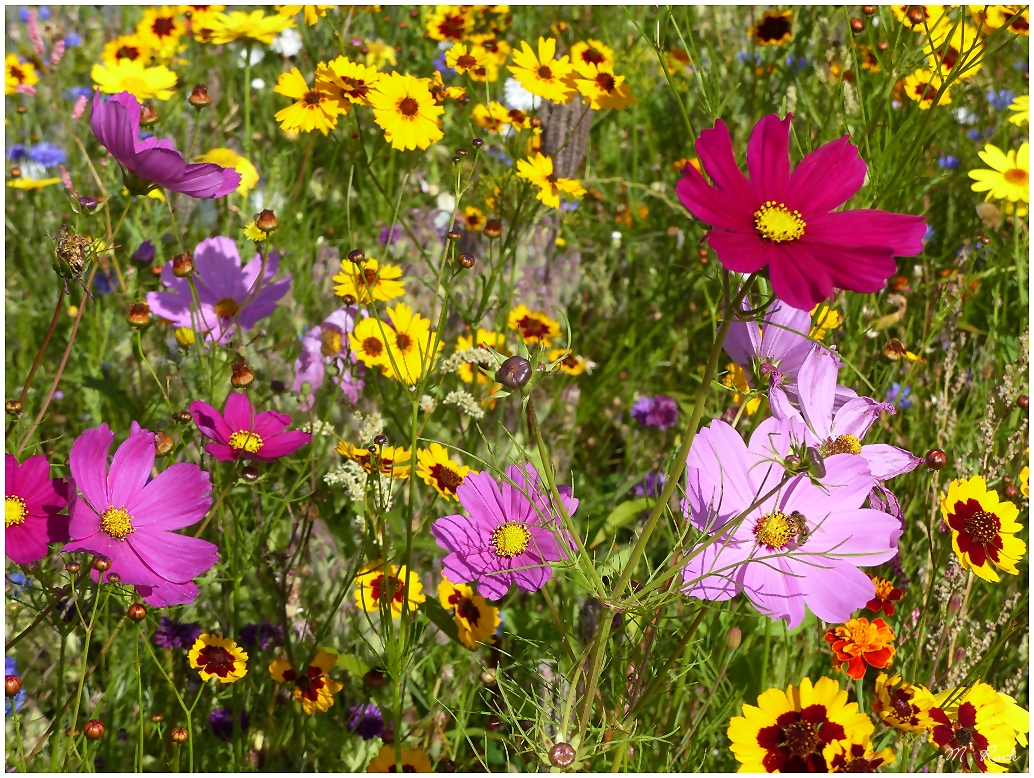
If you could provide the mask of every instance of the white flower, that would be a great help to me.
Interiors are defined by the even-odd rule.
[[[367,445],[373,442],[374,438],[383,433],[385,422],[379,413],[375,411],[368,416],[364,416],[361,412],[355,411],[353,417],[359,425],[359,438],[362,443]]]
[[[421,412],[428,414],[432,413],[437,406],[436,400],[430,395],[425,394],[420,398],[419,405]]]
[[[527,111],[538,108],[541,103],[541,98],[534,95],[527,90],[514,78],[508,78],[504,85],[504,102],[509,109],[517,109],[523,111]]]
[[[283,31],[276,36],[271,44],[271,48],[276,52],[286,57],[292,57],[298,54],[302,48],[302,39],[299,33],[295,29],[291,28]]]
[[[445,404],[450,404],[457,405],[462,413],[475,419],[480,419],[484,417],[484,410],[473,396],[464,390],[456,390],[449,393],[445,399]]]
[[[965,125],[971,125],[977,123],[979,118],[975,112],[966,107],[962,106],[957,108],[952,111],[953,115],[958,123]]]
[[[266,84],[264,80],[260,78],[254,78],[251,83],[252,89],[258,91],[264,89]]]
[[[256,46],[252,48],[250,57],[251,65],[253,66],[261,62],[265,55],[264,48]],[[248,58],[246,49],[239,51],[239,67],[243,68],[247,65]]]
[[[341,486],[351,501],[362,502],[364,498],[367,479],[367,474],[360,464],[350,459],[339,464],[324,476],[324,481],[330,486]]]

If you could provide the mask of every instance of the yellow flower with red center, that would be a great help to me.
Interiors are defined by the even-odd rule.
[[[982,5],[978,6],[969,6],[970,13],[982,24],[983,31],[988,34],[1004,26],[1008,26],[1011,33],[1029,37],[1029,7],[1014,5]]]
[[[402,747],[401,751],[402,771],[416,773],[433,772],[430,760],[426,753],[420,750],[409,749]],[[368,773],[393,773],[397,771],[397,763],[394,745],[384,745],[366,768]]]
[[[482,104],[476,105],[472,111],[471,117],[478,126],[493,133],[499,133],[509,122],[510,117],[506,108],[500,103],[491,100],[487,107]]]
[[[336,127],[338,118],[342,113],[341,103],[330,94],[314,87],[310,88],[298,68],[293,68],[290,72],[281,74],[274,89],[275,93],[294,99],[296,102],[275,114],[274,119],[281,123],[281,129],[287,132],[309,132],[317,130],[326,135],[328,131]]]
[[[902,732],[911,733],[925,732],[933,725],[928,712],[935,704],[934,697],[925,686],[914,686],[903,681],[900,673],[890,677],[887,673],[879,673],[875,685],[875,698],[872,703],[872,707],[885,725]]]
[[[1006,717],[1023,719],[1024,711],[1016,718],[1013,711],[1007,711],[1006,701],[988,684],[978,681],[963,694],[961,689],[949,689],[935,695],[936,706],[929,710],[933,725],[930,731],[930,741],[947,754],[966,771],[993,772],[1006,772],[1008,764],[1015,758],[1015,748],[1019,735],[1027,739],[1006,722]]]
[[[765,13],[750,29],[748,34],[760,45],[780,45],[792,40],[793,11],[789,10],[784,11],[772,10]]]
[[[823,676],[813,685],[809,678],[803,678],[799,689],[790,684],[785,691],[777,688],[768,689],[758,697],[757,706],[743,704],[743,716],[732,717],[727,732],[732,753],[741,766],[740,772],[818,772],[826,770],[825,748],[834,743],[862,742],[872,734],[874,727],[868,716],[858,710],[857,703],[848,702],[848,691],[840,689],[838,681]]]
[[[293,698],[302,704],[303,709],[307,715],[317,712],[325,712],[334,705],[333,696],[343,688],[343,684],[333,680],[328,675],[336,665],[338,656],[321,648],[304,673],[299,673],[286,661],[282,659],[273,660],[268,667],[273,680],[280,682],[294,682]]]
[[[514,330],[518,330],[527,344],[531,345],[540,343],[549,348],[552,339],[560,335],[560,323],[541,311],[530,311],[523,303],[511,311],[508,318],[508,328]]]
[[[429,90],[436,104],[440,105],[444,103],[446,99],[455,100],[460,100],[466,96],[466,88],[453,86],[447,87],[443,82],[441,71],[435,70],[429,85]]]
[[[927,110],[933,106],[935,99],[938,106],[951,104],[951,86],[946,84],[940,75],[930,70],[919,68],[904,79],[903,90],[907,97],[919,104],[920,109]]]
[[[903,595],[902,590],[895,588],[891,581],[876,576],[869,575],[875,586],[875,596],[866,604],[866,608],[875,612],[882,612],[887,616],[893,616],[895,612],[894,602],[900,600]]]
[[[349,337],[351,351],[368,367],[383,367],[388,364],[388,348],[387,339],[392,333],[391,328],[386,324],[372,317],[368,317],[361,320],[357,323]]]
[[[144,10],[143,16],[136,29],[136,35],[150,50],[153,55],[160,59],[168,60],[176,54],[180,47],[180,39],[186,32],[186,25],[177,6],[163,6],[159,8],[151,7]]]
[[[987,489],[985,480],[980,475],[969,479],[953,480],[941,501],[942,516],[952,533],[952,544],[962,566],[984,580],[995,582],[1001,580],[995,568],[1013,575],[1019,574],[1016,564],[1025,554],[1027,545],[1015,535],[1023,529],[1016,520],[1020,512],[1012,502],[1000,501],[996,491]]]
[[[304,15],[304,19],[309,26],[313,26],[317,23],[319,19],[325,17],[328,10],[335,8],[335,5],[280,5],[275,7],[278,12],[281,16],[292,17],[301,11]]]
[[[447,579],[444,573],[438,587],[438,596],[442,607],[453,612],[458,631],[459,638],[466,647],[473,649],[480,644],[488,644],[494,642],[495,629],[501,624],[499,609],[488,604],[483,596],[474,594],[472,588],[465,584],[455,584]]]
[[[315,85],[316,89],[327,93],[337,100],[343,112],[347,112],[353,104],[369,105],[368,95],[382,76],[376,68],[365,64],[354,62],[344,56],[340,56],[327,63],[318,63],[315,74],[316,78]]]
[[[893,629],[881,618],[877,618],[871,623],[865,618],[850,619],[844,624],[827,630],[824,638],[831,646],[834,653],[833,667],[842,669],[851,677],[858,680],[864,676],[867,665],[880,669],[888,667],[891,663],[896,650],[892,644],[894,637]]]
[[[478,208],[473,206],[465,206],[463,216],[467,231],[482,231],[485,221],[485,213]]]
[[[434,10],[427,18],[425,24],[426,33],[433,41],[458,41],[463,39],[471,29],[473,25],[473,17],[469,6],[440,6],[434,6]]]
[[[457,337],[456,351],[465,351],[477,347],[493,348],[500,352],[506,337],[501,333],[478,328],[476,335],[476,340],[469,335],[461,335]],[[479,384],[488,384],[492,380],[480,371],[476,363],[464,363],[459,366],[457,371],[462,381],[466,383],[471,383],[475,381]]]
[[[931,30],[931,36],[924,49],[928,56],[929,67],[944,77],[953,71],[954,78],[961,80],[971,78],[982,69],[984,54],[983,46],[973,25],[955,24],[947,17],[942,17],[935,28]]]
[[[215,44],[223,44],[238,40],[271,45],[275,36],[287,29],[294,29],[293,19],[277,14],[266,16],[262,10],[256,10],[252,12],[234,11],[229,14],[219,12],[208,23],[208,42]]]
[[[590,38],[586,41],[579,41],[572,46],[570,56],[572,62],[576,68],[591,66],[612,70],[616,63],[613,50],[601,41]]]
[[[118,61],[124,59],[132,61],[138,61],[145,64],[151,59],[152,54],[149,44],[140,36],[135,34],[118,36],[105,44],[101,54],[101,62],[109,67]]]
[[[368,303],[372,301],[387,301],[400,297],[405,293],[404,282],[400,280],[402,275],[402,269],[398,266],[386,263],[382,265],[376,258],[368,257],[360,265],[347,260],[342,260],[339,273],[331,279],[337,283],[333,290],[338,297],[350,296],[361,303]]]
[[[443,497],[448,500],[455,500],[458,487],[463,483],[466,476],[472,472],[470,467],[461,464],[451,459],[448,450],[441,445],[435,442],[426,449],[419,449],[417,453],[417,474],[427,485],[431,486]]]
[[[1018,477],[1020,482],[1020,491],[1025,498],[1029,498],[1029,466],[1024,466],[1021,470]]]
[[[356,578],[357,589],[355,595],[356,605],[367,612],[381,611],[382,605],[388,609],[395,618],[401,617],[404,606],[412,613],[426,600],[420,580],[415,572],[407,571],[406,566],[385,565],[380,559],[365,565],[360,571]]]
[[[250,656],[232,640],[216,635],[206,633],[200,635],[190,650],[188,656],[191,667],[199,670],[202,682],[214,677],[221,683],[232,683],[243,677],[247,671],[246,662]]]
[[[567,56],[556,58],[556,40],[552,38],[547,39],[539,37],[537,54],[526,41],[521,41],[521,50],[514,52],[513,59],[515,64],[507,68],[527,91],[555,103],[564,104],[570,102],[576,91],[570,80],[574,67]]]
[[[573,376],[577,376],[587,372],[593,363],[567,349],[555,349],[548,352],[547,357],[550,362],[559,362],[559,366],[562,372]]]
[[[335,450],[343,456],[360,464],[367,473],[377,471],[387,477],[398,479],[405,479],[409,477],[411,466],[411,453],[409,449],[384,445],[378,446],[375,454],[365,447],[358,447],[343,441],[338,443]]]
[[[5,58],[5,95],[16,94],[18,86],[32,87],[40,81],[33,64],[27,61],[23,62],[16,54],[10,53]]]
[[[570,195],[575,199],[580,199],[586,192],[577,179],[559,178],[555,175],[552,158],[536,152],[532,158],[517,160],[518,177],[527,180],[539,189],[535,197],[548,207],[560,209],[560,192]]]
[[[745,371],[738,365],[734,363],[727,363],[726,368],[726,373],[722,380],[723,385],[734,390],[732,398],[734,404],[740,403],[751,392],[751,388],[747,380]],[[761,397],[755,397],[747,400],[744,412],[748,415],[753,415],[759,407],[762,399]]]
[[[577,89],[584,97],[583,103],[588,103],[590,107],[597,110],[608,109],[622,110],[638,102],[636,98],[622,76],[615,75],[611,68],[600,65],[578,66],[578,72],[583,77],[574,79]]]
[[[375,121],[385,131],[385,139],[397,150],[425,149],[443,137],[439,120],[444,111],[437,103],[430,90],[431,80],[393,72],[379,79],[374,89],[370,91],[367,98],[373,108]]]
[[[487,54],[482,47],[475,45],[468,46],[463,43],[455,43],[446,53],[446,62],[447,66],[460,74],[471,73],[472,77],[477,70],[484,77],[487,63]]]
[[[1029,124],[1029,115],[1030,111],[1029,104],[1029,95],[1018,95],[1008,107],[1012,114],[1008,119],[1009,123],[1019,126]]]
[[[895,760],[895,754],[891,748],[885,748],[875,753],[869,736],[856,737],[845,741],[834,741],[825,747],[823,753],[829,773],[866,773],[877,772],[879,768],[892,764]]]

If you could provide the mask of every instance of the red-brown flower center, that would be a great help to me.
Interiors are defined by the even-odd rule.
[[[614,90],[616,81],[613,75],[605,72],[601,72],[596,76],[595,80],[597,84],[601,89],[609,94]]]
[[[375,358],[379,356],[383,353],[383,344],[381,340],[375,337],[367,337],[362,343],[363,351],[370,356]]]
[[[322,101],[324,96],[322,92],[315,90],[304,93],[302,100],[307,107],[314,107],[319,105]]]
[[[1001,526],[1000,520],[995,515],[981,509],[968,517],[965,524],[965,530],[977,543],[986,544],[992,541],[997,536]]]
[[[467,69],[474,68],[477,64],[476,58],[469,54],[464,54],[457,58],[456,64],[458,68]]]
[[[158,17],[152,25],[152,30],[157,37],[161,38],[171,35],[175,27],[175,22],[173,18],[167,17]]]
[[[544,80],[549,80],[553,78],[552,72],[550,68],[546,66],[540,66],[537,71],[538,77]]]
[[[124,45],[117,50],[115,54],[116,59],[125,59],[133,61],[137,60],[140,56],[140,51],[136,46]]]
[[[412,337],[403,332],[398,332],[395,336],[396,345],[400,351],[407,352],[412,347],[414,342]]]
[[[212,645],[202,648],[199,652],[199,663],[205,672],[224,678],[232,672],[234,668],[234,659],[230,652],[224,648],[219,646]]]
[[[581,53],[581,57],[583,61],[589,64],[595,64],[597,65],[604,62],[605,58],[601,53],[590,47]]]
[[[449,466],[439,463],[435,463],[430,469],[431,475],[441,490],[455,496],[457,488],[463,483],[463,477]]]
[[[530,316],[525,316],[517,322],[526,340],[527,339],[534,338],[547,338],[550,333],[550,329],[547,323],[537,318]]]
[[[414,98],[407,96],[399,102],[398,109],[403,116],[410,117],[414,116],[418,113],[419,105]]]
[[[472,599],[461,598],[457,608],[458,615],[468,621],[472,626],[477,627],[480,617],[480,612],[474,603]]]

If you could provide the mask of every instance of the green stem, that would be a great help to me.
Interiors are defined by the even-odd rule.
[[[668,672],[682,654],[689,642],[693,637],[706,612],[705,607],[699,607],[696,616],[683,637],[672,652],[654,679],[631,708],[625,714],[622,719],[623,722],[632,720],[642,707],[650,698],[660,685],[666,682]]]

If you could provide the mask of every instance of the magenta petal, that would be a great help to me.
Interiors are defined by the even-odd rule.
[[[756,272],[769,263],[777,256],[775,247],[762,239],[754,232],[733,232],[718,230],[712,230],[706,234],[706,241],[715,251],[721,264],[726,268],[735,272],[746,273]]]
[[[691,166],[687,166],[687,172],[676,184],[675,191],[681,202],[695,218],[716,228],[741,232],[753,230],[753,212],[747,204],[737,200],[731,195],[707,184],[701,173]]]
[[[239,454],[237,450],[228,445],[213,442],[206,445],[205,450],[214,458],[219,461],[234,461],[239,458]]]
[[[291,420],[290,416],[273,410],[269,410],[257,414],[251,427],[250,428],[264,441],[268,441],[275,436],[279,435],[290,426]]]
[[[508,572],[504,572],[498,573],[493,571],[492,574],[482,574],[477,578],[478,584],[478,592],[487,599],[497,601],[502,599],[507,593],[511,583],[512,573]]]
[[[789,130],[793,114],[789,114],[781,121],[776,114],[768,114],[756,124],[747,148],[747,164],[752,186],[761,196],[764,201],[784,202],[784,192],[790,176],[789,161]]]
[[[159,530],[171,530],[180,529],[194,524],[202,519],[212,505],[210,475],[192,463],[177,463],[163,471],[134,496],[126,505],[135,527]]]
[[[923,217],[871,209],[857,209],[823,214],[809,217],[805,231],[805,241],[831,244],[836,246],[855,247],[877,247],[889,249],[894,256],[913,256],[922,252],[926,225]]]
[[[867,170],[866,166],[859,156],[857,149],[846,136],[824,145],[806,156],[793,172],[785,190],[785,201],[790,208],[798,210],[803,214],[810,229],[813,218],[818,217],[847,202],[862,187]]]
[[[119,446],[113,458],[108,477],[108,485],[111,504],[118,507],[127,506],[146,483],[154,463],[155,453],[155,442],[154,433],[144,430],[131,436]]]
[[[223,416],[229,428],[233,431],[253,431],[255,418],[250,401],[246,392],[231,392],[224,407]]]
[[[546,566],[511,571],[511,576],[513,581],[519,589],[528,592],[533,592],[538,590],[547,582],[552,578],[553,572],[551,566],[545,565]]]
[[[897,264],[890,249],[881,247],[822,245],[805,241],[799,244],[799,249],[812,260],[807,268],[809,273],[821,274],[829,279],[829,283],[833,286],[861,293],[875,293],[885,288],[886,280],[897,272]]]
[[[778,369],[783,376],[794,376],[815,344],[808,338],[811,328],[811,317],[808,311],[803,311],[777,300],[770,312],[765,318],[760,354],[778,364]]]
[[[107,455],[114,438],[114,434],[105,423],[96,428],[85,430],[72,445],[69,456],[69,464],[71,473],[79,490],[87,502],[98,512],[104,512],[110,505],[107,483]]]
[[[176,583],[185,583],[207,571],[218,562],[218,547],[207,541],[171,532],[157,531],[151,532],[144,531],[130,534],[128,540],[136,552],[149,568],[164,580]]]
[[[17,564],[27,564],[46,557],[48,553],[46,529],[46,520],[28,516],[22,524],[5,527],[5,552],[8,558]]]
[[[457,552],[461,555],[477,552],[487,547],[491,541],[490,534],[472,519],[461,515],[449,515],[436,520],[430,528],[430,532],[440,547],[447,551]],[[471,479],[472,475],[465,478],[465,483]]]
[[[770,280],[776,296],[793,307],[807,311],[832,294],[833,284],[826,267],[808,249],[803,242],[794,242],[791,247],[771,246],[772,257],[769,262]]]
[[[457,489],[457,496],[464,509],[478,522],[482,524],[495,525],[502,523],[504,516],[508,515],[502,505],[502,496],[498,486],[490,474],[485,472],[474,474],[469,474]]]
[[[469,583],[478,579],[480,571],[473,568],[467,561],[466,556],[457,553],[453,553],[446,556],[443,561],[443,572],[448,579],[455,583]],[[486,597],[483,588],[479,593]]]
[[[295,430],[291,430],[264,440],[261,450],[254,454],[244,454],[245,457],[258,461],[269,461],[292,454],[311,441],[311,434]]]
[[[747,210],[751,215],[764,200],[751,183],[738,167],[732,145],[731,137],[724,121],[718,120],[714,127],[701,132],[696,144],[696,150],[703,167],[718,189],[740,204],[736,211]]]
[[[721,601],[730,599],[740,592],[739,580],[745,569],[743,563],[749,554],[752,546],[748,543],[728,543],[723,540],[705,547],[689,560],[683,569],[683,590],[685,594],[699,599]]]
[[[734,363],[744,368],[748,367],[753,359],[760,353],[762,333],[757,323],[751,320],[741,320],[737,314],[730,326],[726,339],[723,345],[724,349]],[[744,309],[749,308],[749,303],[745,300],[742,305]]]
[[[210,405],[198,399],[191,404],[189,411],[197,427],[206,437],[224,444],[228,442],[230,437],[233,432],[218,411]]]
[[[867,397],[862,397],[845,402],[834,414],[831,436],[836,437],[841,435],[850,434],[861,440],[878,417],[880,412],[894,413],[893,405],[886,403],[881,403]]]
[[[195,267],[203,282],[198,284],[200,294],[203,285],[207,294],[200,297],[205,302],[214,303],[221,299],[231,298],[239,301],[243,300],[249,288],[241,269],[241,261],[235,242],[228,237],[216,236],[201,241],[194,250]]]
[[[100,516],[75,492],[71,492],[68,507],[69,522],[68,529],[69,537],[73,540],[89,537],[100,531],[101,523]]]
[[[195,601],[199,593],[197,586],[192,582],[177,584],[163,581],[160,585],[152,587],[144,586],[137,586],[137,591],[147,604],[157,608],[169,607],[179,605],[189,605]]]

